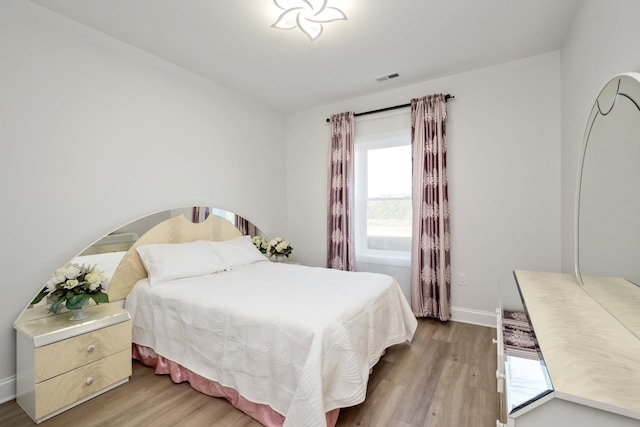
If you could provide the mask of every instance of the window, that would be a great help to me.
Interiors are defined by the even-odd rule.
[[[211,208],[211,214],[213,214],[223,218],[227,220],[233,224],[235,224],[236,219],[236,215],[232,212],[227,211],[227,210],[216,208]]]
[[[410,260],[411,246],[412,214],[411,191],[412,193],[410,123],[410,114],[408,110],[358,119],[355,128],[355,141],[354,216],[356,260],[362,262],[407,265]]]

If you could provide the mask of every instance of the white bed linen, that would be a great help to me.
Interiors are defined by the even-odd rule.
[[[355,273],[263,261],[227,272],[151,285],[146,278],[138,282],[127,299],[125,306],[133,317],[133,343],[153,348],[159,354],[186,367],[204,377],[236,390],[247,400],[268,405],[286,417],[285,426],[325,426],[325,412],[338,408],[353,406],[364,400],[370,368],[376,364],[385,348],[412,340],[417,322],[397,282],[389,276],[371,273]]]

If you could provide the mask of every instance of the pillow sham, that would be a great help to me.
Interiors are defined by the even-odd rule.
[[[251,236],[246,235],[225,241],[208,241],[211,246],[224,262],[227,265],[232,269],[257,262],[269,260],[262,254],[253,243]]]
[[[144,266],[148,273],[150,285],[186,277],[192,277],[215,273],[227,270],[227,266],[208,243],[207,241],[200,240],[195,242],[181,243],[150,244],[137,247],[136,249]]]

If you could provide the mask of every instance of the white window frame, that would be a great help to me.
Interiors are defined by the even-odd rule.
[[[367,189],[368,174],[367,155],[368,150],[411,145],[410,136],[410,129],[395,131],[368,136],[356,136],[354,144],[354,151],[355,161],[357,165],[354,180],[354,234],[356,253],[356,262],[405,266],[411,266],[411,251],[391,251],[368,249],[366,226],[367,222],[366,211],[366,203],[368,198]]]

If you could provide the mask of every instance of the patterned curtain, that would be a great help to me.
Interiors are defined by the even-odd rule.
[[[355,253],[353,235],[353,199],[352,188],[354,172],[354,112],[347,112],[331,116],[331,139],[329,157],[328,197],[327,259],[327,267],[342,270],[355,271]]]
[[[450,267],[450,236],[446,160],[446,120],[447,114],[445,96],[441,94],[411,100],[412,130],[413,185],[413,222],[411,286],[411,303],[414,314],[419,317],[434,317],[444,321],[449,319],[451,314],[450,297],[451,274]]]
[[[257,232],[255,225],[246,219],[236,214],[234,221],[236,228],[238,228],[243,235],[256,236]]]
[[[192,222],[197,223],[199,223],[205,221],[208,216],[209,216],[211,209],[208,207],[194,207],[193,209],[192,218]]]

